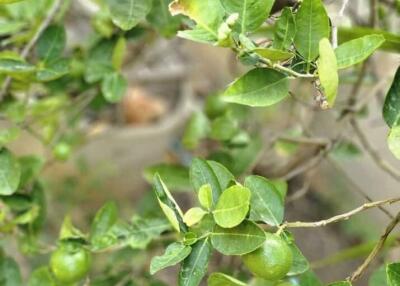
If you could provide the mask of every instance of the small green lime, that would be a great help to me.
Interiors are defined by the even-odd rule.
[[[264,242],[263,246],[252,252],[243,256],[242,257],[244,263],[252,273],[256,276],[263,278],[267,280],[275,281],[283,278],[289,271],[292,265],[293,258],[292,253],[290,248],[285,241],[278,236],[274,234],[267,233],[265,242]]]
[[[65,142],[61,142],[57,144],[56,144],[53,150],[53,154],[56,159],[64,161],[68,159],[70,156],[72,150],[70,144],[69,144]]]
[[[82,248],[83,247],[70,246],[60,246],[56,251],[52,253],[50,260],[50,267],[56,279],[61,282],[66,283],[73,283],[79,281],[85,277],[89,271],[91,264],[91,256],[90,252]]]

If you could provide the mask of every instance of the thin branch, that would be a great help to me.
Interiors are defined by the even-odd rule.
[[[367,137],[362,130],[357,122],[353,117],[350,121],[351,124],[362,145],[366,151],[373,160],[378,167],[388,174],[397,181],[399,181],[400,183],[400,170],[397,169],[388,162],[383,159],[370,143]]]
[[[22,59],[26,59],[32,49],[37,42],[38,40],[45,30],[50,24],[54,18],[57,12],[60,8],[63,2],[62,0],[55,0],[46,17],[40,25],[34,35],[21,51],[20,56]],[[2,86],[0,90],[0,102],[2,101],[8,89],[12,82],[12,78],[11,77],[7,77],[4,81]]]
[[[342,19],[344,15],[344,12],[349,2],[349,0],[343,0],[342,5],[336,17],[333,19],[332,24],[332,44],[333,48],[336,48],[338,45],[338,25]]]
[[[329,224],[347,220],[351,217],[365,210],[377,207],[388,204],[392,204],[400,201],[400,198],[393,198],[395,199],[390,199],[372,202],[370,203],[366,203],[359,207],[350,211],[327,219],[314,222],[285,222],[282,226],[285,228],[309,228],[320,227],[325,226]]]
[[[384,233],[381,235],[380,239],[371,252],[362,264],[354,271],[352,275],[347,278],[348,281],[353,282],[357,280],[365,271],[374,259],[378,254],[384,245],[389,235],[400,221],[400,211],[396,216],[387,226]]]

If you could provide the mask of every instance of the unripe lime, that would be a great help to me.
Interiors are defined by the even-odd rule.
[[[261,247],[250,253],[242,256],[243,262],[254,275],[268,280],[275,281],[283,278],[289,271],[292,265],[293,258],[291,250],[287,243],[282,239],[278,236],[274,234],[267,233],[266,236],[267,237],[264,243]]]
[[[52,253],[50,261],[50,267],[56,279],[61,282],[66,283],[71,283],[78,282],[86,276],[89,271],[91,263],[91,256],[90,252],[80,247],[73,246],[69,245],[70,246],[61,245],[57,250]]]
[[[68,143],[64,142],[59,142],[61,143],[56,144],[53,150],[53,154],[55,158],[62,161],[66,161],[70,156],[72,150],[70,145]]]

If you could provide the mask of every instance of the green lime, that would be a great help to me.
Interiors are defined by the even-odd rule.
[[[64,161],[68,159],[70,156],[72,150],[70,145],[68,143],[64,142],[59,142],[61,143],[56,144],[53,150],[53,154],[56,159]]]
[[[285,241],[278,236],[274,234],[266,233],[266,240],[262,246],[256,250],[248,254],[242,256],[243,262],[254,275],[263,278],[267,280],[275,281],[283,278],[289,271],[292,265],[292,259],[293,261],[292,253],[290,248]]]
[[[72,245],[66,246],[64,245],[59,247],[56,251],[52,253],[50,260],[50,267],[56,279],[61,282],[66,283],[73,283],[79,281],[85,277],[89,271],[91,264],[91,256],[90,252],[86,250],[81,247],[71,246]]]

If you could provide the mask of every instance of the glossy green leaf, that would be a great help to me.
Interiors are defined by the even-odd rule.
[[[400,263],[392,263],[387,265],[386,270],[388,286],[399,286],[400,284]]]
[[[284,202],[287,193],[288,187],[288,185],[286,181],[279,179],[272,179],[274,180],[269,180],[275,187],[275,188],[281,196],[281,197]]]
[[[44,65],[39,67],[36,74],[36,79],[39,81],[43,82],[52,81],[60,78],[64,76],[69,73],[70,69],[70,64],[69,60],[63,58],[59,58],[59,59],[52,60],[44,63]]]
[[[209,286],[245,286],[248,284],[242,283],[244,282],[238,280],[235,278],[220,272],[215,272],[210,275],[207,281],[208,285]]]
[[[28,282],[28,286],[57,286],[57,284],[52,275],[48,267],[45,266],[37,269],[33,271],[30,277]]]
[[[334,103],[336,99],[339,82],[337,63],[335,53],[328,39],[323,37],[319,44],[319,52],[320,56],[317,63],[318,67],[318,72],[320,83],[329,106],[329,107],[333,107]]]
[[[305,60],[307,62],[311,62],[319,55],[319,43],[322,38],[329,38],[329,33],[330,29],[329,24],[329,19],[323,3],[321,0],[303,0],[295,18],[297,31],[294,42],[296,48],[300,54]]]
[[[168,10],[168,6],[173,0],[153,0],[153,6],[150,12],[147,17],[147,21],[161,34],[166,37],[170,37],[176,34],[181,24],[181,17],[177,16],[172,16]]]
[[[107,233],[112,227],[116,222],[118,218],[118,210],[117,205],[113,202],[107,202],[96,214],[91,226],[90,238],[93,244],[96,244],[96,241],[101,240]]]
[[[397,159],[400,159],[400,125],[392,128],[389,133],[387,140],[389,149]]]
[[[270,106],[284,99],[288,94],[289,89],[287,77],[283,74],[272,69],[266,68],[257,68],[250,71],[240,78],[234,81],[227,89],[224,93],[224,101],[252,106]]]
[[[207,137],[209,133],[210,129],[210,124],[208,119],[203,112],[194,112],[186,126],[184,134],[182,140],[183,145],[190,150],[196,149],[199,145],[201,140]]]
[[[19,286],[23,285],[19,268],[17,263],[11,258],[0,255],[0,281],[2,286]]]
[[[150,274],[152,275],[161,270],[170,266],[172,266],[180,262],[186,258],[191,252],[191,247],[178,242],[174,242],[167,247],[165,253],[161,256],[156,256],[152,258],[150,266]]]
[[[160,164],[148,167],[144,171],[144,177],[148,183],[153,184],[154,174],[158,173],[165,183],[171,190],[182,191],[189,190],[191,187],[189,176],[189,169],[184,166],[172,164],[165,164]]]
[[[216,34],[198,26],[190,30],[179,31],[177,35],[182,38],[193,41],[206,44],[213,44],[217,42],[217,38]]]
[[[6,149],[2,149],[0,152],[0,195],[10,195],[17,191],[19,185],[21,173],[21,169],[18,161],[11,152]]]
[[[36,51],[38,56],[41,60],[45,62],[52,61],[61,57],[65,47],[66,43],[66,34],[65,30],[63,26],[55,25],[51,25],[45,30],[39,39],[36,46]]]
[[[198,192],[198,199],[201,206],[206,209],[209,210],[211,209],[213,204],[212,191],[211,186],[208,184],[204,184],[206,185],[201,186]]]
[[[179,286],[198,286],[203,278],[207,272],[209,260],[212,252],[212,248],[208,237],[201,240],[192,245],[192,250],[189,256],[183,261],[179,274]]]
[[[218,180],[221,190],[225,190],[235,179],[232,173],[224,166],[216,161],[208,160],[207,162],[216,176]]]
[[[268,224],[275,226],[279,225],[283,221],[284,209],[284,204],[281,196],[275,187],[273,183],[262,177],[258,176],[248,176],[245,181],[245,185],[251,192],[251,202],[250,219],[257,221],[262,221]]]
[[[126,80],[123,76],[118,73],[115,72],[105,77],[102,82],[101,88],[104,98],[109,102],[114,103],[119,101],[122,99],[126,92],[128,84]]]
[[[399,67],[396,72],[393,81],[389,90],[387,93],[385,101],[383,108],[383,117],[388,126],[392,128],[400,123],[400,67]]]
[[[219,27],[223,21],[224,11],[220,1],[187,0],[175,0],[170,4],[169,8],[172,15],[182,14],[187,16],[193,20],[197,23],[195,30],[199,31],[206,32],[207,38],[213,37],[216,40],[218,36],[217,32]],[[177,35],[182,35],[181,33]]]
[[[297,247],[293,242],[288,244],[291,250],[293,255],[293,259],[292,266],[290,270],[287,275],[290,276],[298,275],[303,273],[309,270],[310,266],[308,261],[304,256],[298,247]]]
[[[150,11],[152,7],[152,0],[106,0],[111,16],[111,18],[114,24],[123,30],[129,30],[136,26],[140,21],[144,20],[147,15]]]
[[[273,0],[220,0],[228,15],[229,14],[239,13],[239,18],[238,22],[241,28],[241,33],[252,32],[258,29],[268,17],[274,2]]]
[[[243,255],[251,252],[260,247],[264,242],[266,238],[264,231],[256,224],[250,221],[245,221],[236,227],[232,228],[222,228],[216,225],[211,236],[211,242],[214,248],[220,252],[225,255]]]
[[[183,220],[183,213],[165,185],[160,176],[156,174],[153,181],[153,185],[154,185],[153,189],[157,196],[160,206],[164,213],[175,229],[179,232],[187,232],[187,227]]]
[[[33,65],[25,62],[21,60],[9,59],[0,59],[0,75],[3,74],[14,76],[28,75],[36,71],[36,67]]]
[[[190,209],[184,214],[183,219],[184,221],[189,227],[194,225],[201,221],[203,217],[208,213],[202,209],[203,208],[195,207]]]
[[[257,48],[252,51],[254,52],[258,55],[273,62],[284,61],[291,59],[294,55],[293,53],[280,50],[272,48]]]
[[[210,136],[211,138],[216,140],[225,141],[230,139],[236,134],[238,130],[237,121],[232,118],[228,116],[222,116],[213,120],[211,124],[211,129]]]
[[[212,190],[213,204],[217,202],[220,195],[222,193],[222,189],[219,181],[214,171],[208,162],[199,158],[195,158],[192,162],[190,169],[190,179],[193,187],[196,192],[200,189],[203,185],[208,184],[210,185]]]
[[[219,198],[214,211],[213,212],[214,218],[217,224],[222,227],[227,228],[231,228],[236,226],[240,224],[245,218],[249,210],[250,199],[251,195],[250,190],[242,186],[238,185],[234,185],[224,191]]]
[[[289,7],[285,7],[282,12],[281,15],[275,25],[274,35],[273,48],[280,50],[287,50],[292,45],[296,32],[296,24],[294,15]]]
[[[363,37],[352,40],[344,43],[338,46],[335,51],[337,62],[338,69],[343,69],[354,65],[359,63],[363,61],[367,58],[377,49],[385,42],[385,38],[381,35],[368,35]]]

